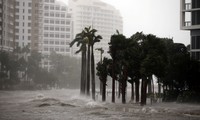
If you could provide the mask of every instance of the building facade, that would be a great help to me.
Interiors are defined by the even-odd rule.
[[[16,0],[15,9],[15,45],[20,47],[22,48],[28,45],[30,46],[31,42],[31,25],[32,19],[31,21],[32,13],[32,0]]]
[[[8,51],[12,51],[15,45],[15,0],[0,0],[0,49],[6,50]]]
[[[107,53],[109,49],[108,43],[109,43],[111,35],[112,35],[117,32],[115,31],[117,30],[121,33],[123,33],[123,23],[122,18],[118,10],[114,8],[114,7],[99,0],[69,0],[69,10],[72,14],[73,28],[73,37],[74,39],[76,34],[81,32],[85,27],[89,27],[90,26],[94,29],[98,30],[97,35],[101,35],[103,38],[100,43],[96,43],[94,47],[97,48],[103,48],[104,52],[103,56],[109,57],[108,53]],[[94,51],[95,59],[96,62],[100,60],[100,52],[98,51]],[[75,47],[74,47],[72,48],[72,52],[73,56],[76,50],[77,52],[77,48]]]
[[[41,1],[32,0],[32,9],[33,7],[32,16],[32,30],[31,35],[32,33],[31,42],[31,48],[32,50],[36,50],[42,53],[44,59],[42,61],[42,67],[47,69],[50,70],[51,63],[50,62],[49,58],[48,58],[50,54],[54,51],[59,54],[66,55],[71,55],[71,50],[69,46],[70,41],[71,42],[72,38],[71,27],[72,29],[71,19],[71,15],[68,11],[68,8],[66,4],[56,0],[39,0]]]
[[[198,60],[200,60],[200,0],[180,0],[181,7],[180,16],[181,16],[180,20],[181,25],[180,25],[182,30],[190,30],[191,40],[190,48],[191,58]]]

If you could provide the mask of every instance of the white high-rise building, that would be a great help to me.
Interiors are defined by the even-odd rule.
[[[22,48],[26,46],[27,45],[29,45],[30,47],[31,41],[31,21],[32,23],[31,19],[32,15],[31,9],[32,11],[32,0],[16,0],[15,9],[15,38],[16,46],[18,46]]]
[[[70,55],[71,51],[70,50],[69,44],[71,40],[71,15],[72,14],[68,13],[67,5],[61,2],[56,1],[52,0],[44,0],[43,3],[43,23],[42,27],[43,31],[42,30],[43,35],[43,39],[39,47],[42,54],[50,54],[51,51],[55,51],[57,53],[65,55],[68,54]]]
[[[48,58],[52,51],[54,51],[59,54],[66,55],[71,55],[71,50],[69,46],[69,44],[71,41],[72,37],[71,28],[72,28],[71,23],[71,15],[68,11],[68,9],[67,5],[59,1],[55,0],[45,0],[35,1],[33,0],[33,5],[37,7],[34,8],[35,12],[33,12],[34,19],[33,17],[32,21],[34,21],[32,25],[33,30],[32,33],[33,36],[31,45],[32,49],[35,49],[39,51],[45,57],[42,61],[42,66],[47,69],[49,70],[51,65],[51,64]]]
[[[104,52],[103,56],[109,57],[108,53],[107,53],[109,49],[108,43],[109,43],[111,35],[112,35],[117,32],[115,31],[117,30],[121,33],[123,33],[123,21],[119,11],[117,9],[110,5],[105,3],[100,0],[69,0],[69,10],[72,14],[73,28],[73,37],[74,39],[76,34],[81,32],[85,27],[89,27],[90,26],[93,28],[98,30],[97,35],[101,35],[103,38],[100,43],[97,43],[96,42],[94,50],[96,48],[103,48]],[[96,62],[100,60],[100,52],[98,51],[94,51],[95,56],[95,60]],[[73,55],[77,49],[77,47],[73,47],[72,52]]]

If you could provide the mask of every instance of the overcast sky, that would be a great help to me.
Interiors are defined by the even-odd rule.
[[[186,31],[180,30],[180,0],[122,0],[101,0],[112,5],[119,10],[123,18],[124,26],[124,36],[125,34],[128,38],[129,37],[133,34],[138,31],[143,31],[143,33],[147,34],[151,33],[154,34],[159,37],[169,37],[174,39],[174,42],[185,43],[183,44],[188,45],[190,42],[190,35],[189,31]],[[69,0],[61,0],[66,2]]]

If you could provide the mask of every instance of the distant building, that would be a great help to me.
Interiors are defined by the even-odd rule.
[[[15,46],[18,46],[22,48],[28,45],[30,46],[31,42],[31,28],[32,18],[31,20],[32,14],[32,0],[16,0],[15,7]]]
[[[0,49],[6,50],[8,51],[12,51],[15,45],[15,0],[0,0]]]
[[[180,20],[181,25],[180,25],[182,30],[190,30],[191,36],[191,46],[190,50],[191,54],[191,57],[197,60],[200,60],[200,0],[180,0],[181,7],[180,16],[181,16]]]
[[[72,39],[72,35],[71,30],[72,29],[71,22],[71,15],[68,11],[68,9],[67,5],[61,2],[54,0],[43,0],[37,1],[33,0],[33,6],[35,11],[33,12],[32,13],[34,17],[35,18],[32,18],[33,23],[32,24],[33,31],[32,32],[32,41],[31,45],[32,49],[38,50],[46,59],[43,59],[42,64],[42,66],[48,69],[51,63],[48,59],[48,57],[52,51],[54,51],[59,54],[66,55],[70,55],[71,51],[69,45]]]
[[[85,27],[89,27],[90,26],[93,28],[98,30],[97,35],[101,35],[103,38],[100,43],[95,44],[95,48],[103,48],[104,52],[103,56],[109,56],[107,52],[109,49],[108,43],[109,43],[111,35],[112,35],[117,32],[115,31],[117,30],[121,33],[123,33],[123,23],[122,18],[119,11],[117,9],[110,5],[101,1],[102,0],[69,0],[69,12],[73,13],[72,14],[73,28],[73,37],[74,39],[76,34],[81,32]],[[98,51],[94,51],[95,56],[95,60],[96,62],[100,60],[100,52]],[[77,52],[77,47],[73,47],[72,50],[72,54],[73,56],[76,50]]]

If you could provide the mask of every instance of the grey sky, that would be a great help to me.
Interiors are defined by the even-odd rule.
[[[128,37],[129,37],[133,34],[138,31],[142,31],[146,34],[147,34],[151,33],[156,35],[159,37],[169,37],[174,39],[174,42],[185,43],[183,44],[187,45],[191,42],[190,41],[189,31],[184,31],[180,30],[180,0],[122,0],[101,0],[112,5],[117,8],[120,12],[123,18],[124,26],[124,34]],[[69,0],[61,0],[66,2]]]

